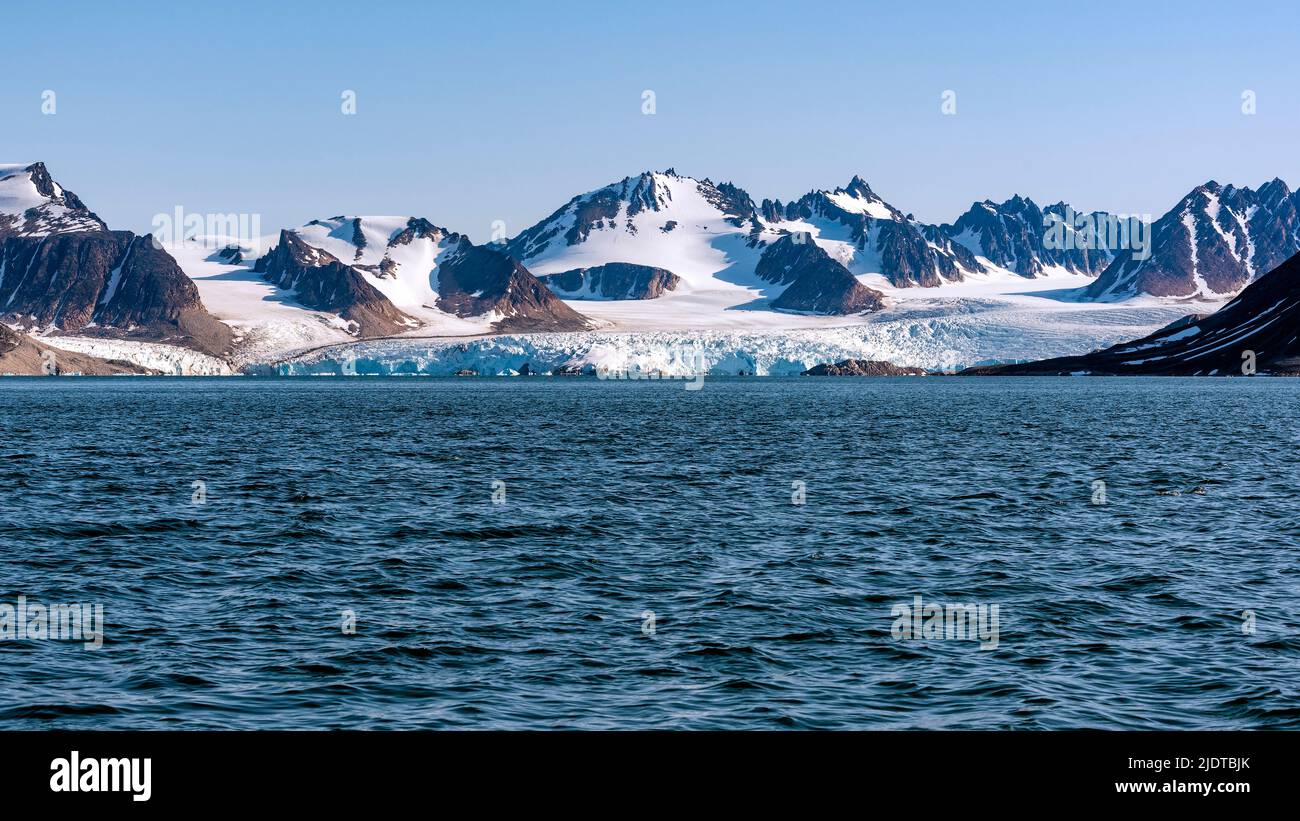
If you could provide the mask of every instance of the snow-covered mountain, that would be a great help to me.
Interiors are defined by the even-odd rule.
[[[113,231],[38,164],[0,166],[0,322],[38,332],[37,341],[113,360],[133,350],[136,362],[158,370],[216,373],[376,337],[395,337],[393,349],[439,345],[432,338],[563,332],[543,361],[565,366],[562,345],[584,346],[595,359],[608,338],[639,346],[641,335],[661,341],[708,337],[737,372],[803,370],[813,355],[885,359],[927,367],[959,351],[964,362],[1021,359],[1149,333],[1180,312],[1207,310],[1300,248],[1299,201],[1279,179],[1257,189],[1202,185],[1157,223],[1149,260],[1124,251],[1087,287],[1110,253],[1083,243],[1048,244],[1049,224],[1073,212],[1062,203],[1042,208],[1024,197],[977,203],[951,225],[922,224],[878,195],[858,176],[842,188],[815,190],[789,203],[754,199],[738,186],[666,172],[642,173],[575,197],[547,218],[504,244],[475,245],[464,235],[415,217],[334,217],[260,238],[192,237],[166,246],[124,231]],[[817,333],[844,337],[842,350],[810,342]],[[1176,306],[1153,300],[1125,301],[1140,294],[1178,297]],[[1051,313],[1050,328],[1037,319]]]
[[[295,231],[283,230],[277,243],[268,253],[257,260],[254,270],[281,289],[290,293],[295,300],[306,308],[339,315],[345,321],[347,330],[360,336],[388,335],[418,327],[418,321],[396,308],[369,280],[363,271],[339,260],[336,256],[306,242]],[[233,261],[233,253],[226,258]]]
[[[786,205],[776,200],[763,200],[759,211],[768,226],[792,232],[806,232],[838,262],[855,275],[879,274],[895,287],[923,286],[932,287],[948,282],[962,281],[968,273],[984,273],[986,269],[965,246],[956,243],[936,227],[923,224],[883,200],[857,175],[846,187],[812,192]]]
[[[525,268],[495,247],[474,245],[467,237],[415,217],[339,217],[311,222],[301,228],[282,231],[276,245],[256,261],[254,269],[309,309],[336,313],[348,323],[350,332],[365,337],[397,334],[425,326],[444,329],[450,320],[465,320],[472,326],[455,329],[463,332],[521,330],[575,330],[587,327],[587,320],[556,297]]]
[[[1080,233],[1072,221],[1073,209],[1061,201],[1042,209],[1031,199],[1017,195],[1001,203],[986,200],[976,203],[954,223],[941,225],[942,232],[977,256],[1011,272],[1027,277],[1035,277],[1056,271],[1097,276],[1115,255],[1104,247],[1087,247],[1091,243],[1078,241]],[[1062,233],[1068,232],[1072,241],[1055,248],[1045,241],[1053,225],[1059,225]],[[1102,224],[1109,216],[1102,212],[1094,212],[1087,217],[1095,224]]]
[[[546,219],[509,241],[505,247],[569,299],[595,293],[593,283],[575,278],[577,272],[620,272],[619,284],[599,297],[630,290],[624,281],[631,270],[664,272],[660,277],[672,276],[672,286],[652,289],[660,305],[646,307],[646,312],[673,313],[687,304],[686,296],[709,300],[715,313],[738,308],[840,316],[881,308],[881,295],[863,286],[843,263],[853,261],[854,253],[844,239],[850,227],[812,216],[812,201],[791,208],[789,218],[771,202],[764,203],[770,213],[765,216],[746,192],[734,185],[680,175],[672,170],[633,176],[574,198]],[[858,215],[870,213],[892,219],[892,214],[861,184],[866,196],[860,201],[856,192],[835,196],[842,207],[838,217],[858,225]],[[645,290],[633,282],[630,289],[645,298]],[[807,248],[791,239],[812,238]]]
[[[504,250],[541,276],[614,263],[626,263],[663,269],[679,278],[678,292],[755,286],[754,268],[760,255],[764,229],[750,195],[733,185],[681,176],[671,169],[632,176],[574,198],[548,217],[510,240]]]
[[[10,236],[27,237],[42,237],[50,234],[86,231],[105,231],[107,227],[77,196],[54,181],[43,163],[38,162],[30,165],[0,165],[0,241]]]
[[[1254,190],[1248,187],[1222,186],[1213,180],[1196,188],[1152,225],[1150,254],[1144,259],[1133,250],[1121,250],[1099,278],[1080,293],[1080,299],[1099,301],[1119,301],[1142,295],[1173,297],[1220,299],[1234,294],[1300,251],[1300,195],[1292,193],[1284,182],[1276,178]]]
[[[53,180],[42,162],[29,165],[0,167],[0,321],[45,332],[166,342],[213,353],[225,353],[231,343],[231,330],[206,312],[197,289],[172,258],[149,239],[126,231],[112,231],[75,195]]]

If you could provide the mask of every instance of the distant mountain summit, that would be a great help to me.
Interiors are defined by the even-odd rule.
[[[73,193],[65,189],[52,179],[44,163],[38,162],[30,165],[0,165],[0,241],[12,236],[25,237],[43,237],[49,234],[107,230],[107,226]]]
[[[751,303],[757,293],[767,298],[758,305],[792,312],[839,315],[879,309],[882,295],[859,283],[853,273],[827,251],[828,246],[846,258],[853,254],[821,236],[829,229],[786,218],[786,207],[767,201],[760,210],[748,193],[733,184],[682,176],[671,169],[630,177],[573,198],[549,217],[508,242],[505,249],[542,275],[543,280],[567,298],[653,298],[661,301],[679,296],[733,294],[731,305]],[[858,214],[870,212],[904,220],[872,194],[859,179],[841,199],[843,217],[853,222]],[[821,203],[792,204],[789,214],[811,213]],[[838,236],[847,230],[841,226],[829,233]],[[791,237],[810,239],[805,247]]]
[[[1215,299],[1234,294],[1300,251],[1300,218],[1297,211],[1298,199],[1279,178],[1257,188],[1223,186],[1214,181],[1198,186],[1151,226],[1151,253],[1145,258],[1131,250],[1120,250],[1098,279],[1079,294],[1086,300],[1117,301],[1141,295]]]
[[[343,262],[332,254],[309,244],[294,231],[282,230],[277,244],[255,262],[254,270],[278,287],[290,292],[305,307],[339,315],[358,336],[390,335],[417,327],[419,323],[395,307],[366,277],[363,270]]]
[[[941,226],[942,232],[971,253],[1007,270],[1028,278],[1039,277],[1054,271],[1096,276],[1110,263],[1114,253],[1080,238],[1081,234],[1072,217],[1075,211],[1063,202],[1041,208],[1031,199],[1017,195],[1001,203],[986,200],[975,204],[954,223]],[[1068,232],[1071,240],[1054,247],[1049,239],[1051,232],[1058,224],[1062,233]],[[1087,215],[1095,224],[1104,223],[1109,216],[1101,211]]]
[[[689,289],[714,287],[716,275],[737,263],[748,264],[750,274],[757,259],[763,227],[751,196],[734,185],[683,176],[670,169],[663,172],[645,172],[574,197],[549,216],[507,242],[504,251],[540,274],[551,274],[615,263],[625,263],[664,269],[681,278]]]
[[[810,192],[794,202],[783,204],[778,200],[764,200],[759,209],[772,226],[795,232],[806,232],[838,262],[855,275],[872,273],[881,275],[896,287],[934,287],[944,283],[962,281],[969,273],[982,273],[987,270],[968,249],[954,242],[935,227],[919,223],[877,195],[861,177],[855,175],[846,187]]]

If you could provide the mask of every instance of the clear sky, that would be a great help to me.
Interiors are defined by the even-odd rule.
[[[845,185],[855,172],[894,205],[928,222],[951,221],[976,200],[1023,194],[1045,203],[1064,199],[1080,209],[1159,214],[1205,179],[1254,185],[1276,176],[1300,185],[1300,4],[1275,0],[1159,3],[819,2],[503,2],[195,2],[53,2],[8,4],[0,60],[0,163],[40,160],[114,227],[148,230],[155,213],[257,212],[265,232],[337,214],[418,214],[484,242],[497,219],[514,235],[578,194],[643,170],[673,167],[683,174],[735,182],[755,197],[794,198],[811,189]],[[356,115],[341,113],[343,91],[356,91]],[[956,115],[940,113],[944,91],[956,92]],[[643,115],[643,90],[655,91],[655,114]],[[1246,89],[1255,92],[1256,114],[1241,113]],[[55,114],[41,113],[45,90],[55,91]]]

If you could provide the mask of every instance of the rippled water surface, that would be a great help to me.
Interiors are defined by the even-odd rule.
[[[711,379],[697,392],[678,382],[604,382],[587,379],[290,379],[0,380],[0,603],[102,603],[107,624],[101,650],[63,641],[0,639],[0,728],[1300,728],[1300,524],[1297,520],[1300,380],[1060,379]],[[924,602],[999,605],[997,649],[960,639],[895,640],[893,605]],[[342,630],[344,610],[356,612],[356,634]],[[193,481],[206,483],[205,503],[193,504]],[[794,482],[805,482],[806,504],[793,504]],[[1105,481],[1105,504],[1092,504],[1096,480]]]

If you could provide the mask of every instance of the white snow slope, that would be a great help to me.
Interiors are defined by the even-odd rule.
[[[345,322],[335,314],[310,310],[298,304],[291,294],[266,281],[250,269],[256,256],[276,241],[274,237],[261,238],[255,243],[243,242],[245,260],[238,264],[225,263],[216,258],[217,252],[234,241],[224,237],[197,237],[178,244],[164,244],[165,250],[173,256],[186,274],[193,280],[208,311],[231,327],[236,336],[236,366],[276,357],[286,351],[299,350],[353,339],[345,331]]]

